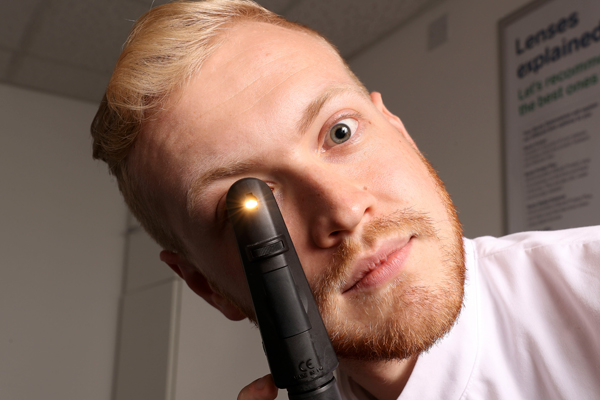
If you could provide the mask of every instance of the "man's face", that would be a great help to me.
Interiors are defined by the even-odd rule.
[[[385,358],[404,357],[422,350],[450,328],[461,306],[463,277],[461,236],[451,204],[399,120],[387,111],[376,94],[370,97],[360,88],[331,48],[311,35],[261,23],[244,23],[227,32],[224,42],[188,84],[173,96],[163,113],[146,125],[131,160],[152,179],[152,184],[167,206],[169,223],[184,241],[190,262],[199,268],[215,287],[234,301],[248,314],[252,314],[251,300],[237,252],[232,229],[226,218],[225,196],[230,186],[241,177],[256,177],[266,182],[272,189],[338,352],[347,357]],[[371,344],[362,349],[353,341],[356,335],[367,338],[385,333],[381,340],[389,344],[392,336],[402,336],[395,344],[403,350],[375,350]]]

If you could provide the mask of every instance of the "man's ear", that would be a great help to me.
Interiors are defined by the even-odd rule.
[[[229,319],[234,321],[238,321],[247,318],[244,314],[227,299],[214,290],[204,275],[194,266],[179,254],[163,250],[160,254],[160,259],[164,262],[178,275],[182,278],[193,291],[218,310]]]
[[[370,96],[372,101],[376,107],[386,118],[394,127],[398,129],[407,140],[418,150],[415,143],[406,130],[404,126],[399,117],[391,113],[385,106],[383,102],[381,94],[378,92],[371,92]]]

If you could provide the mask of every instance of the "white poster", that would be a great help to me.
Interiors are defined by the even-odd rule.
[[[535,2],[500,22],[502,77],[503,124],[505,145],[505,164],[507,227],[509,233],[526,230],[550,230],[600,224],[600,0],[549,0]]]

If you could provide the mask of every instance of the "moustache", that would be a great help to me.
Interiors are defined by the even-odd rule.
[[[324,303],[329,294],[340,290],[345,286],[352,271],[353,264],[360,254],[374,247],[378,240],[388,237],[394,237],[403,236],[408,237],[437,238],[437,232],[431,219],[427,214],[410,209],[399,210],[387,216],[379,217],[367,222],[360,237],[356,238],[347,237],[339,244],[325,270],[311,283],[316,302],[320,306]]]

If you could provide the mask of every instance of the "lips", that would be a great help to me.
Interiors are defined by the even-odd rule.
[[[377,251],[370,255],[359,259],[355,264],[354,271],[348,280],[348,283],[342,291],[345,294],[352,291],[365,290],[375,288],[387,282],[396,277],[403,268],[412,247],[413,236],[386,241],[380,246]]]

